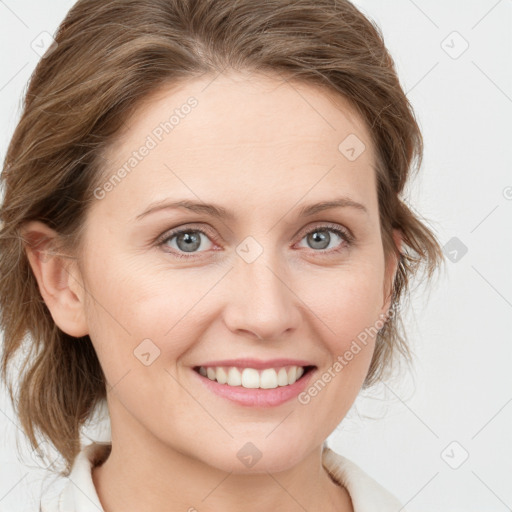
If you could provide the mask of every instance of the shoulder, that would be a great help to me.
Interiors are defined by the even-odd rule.
[[[376,481],[361,469],[358,465],[324,445],[322,457],[323,457],[323,465],[333,480],[346,488],[351,498],[353,504],[354,512],[406,512],[399,500]]]
[[[82,448],[75,460],[65,484],[60,493],[56,496],[46,501],[42,500],[39,512],[104,512],[98,497],[92,478],[92,468],[107,457],[111,447],[111,443],[104,443],[94,442]]]

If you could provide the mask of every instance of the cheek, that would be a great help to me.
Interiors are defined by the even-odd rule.
[[[149,268],[136,259],[104,254],[102,258],[90,259],[87,271],[87,316],[90,334],[101,362],[105,365],[105,373],[114,372],[113,379],[125,368],[131,367],[140,350],[148,348],[152,358],[158,356],[159,364],[164,360],[168,363],[177,359],[188,347],[192,339],[197,338],[197,305],[219,278],[212,275],[211,279],[204,275],[173,269],[163,273],[153,267]]]
[[[382,326],[380,322],[380,308],[382,300],[382,267],[376,261],[374,264],[346,267],[336,272],[329,274],[328,278],[317,276],[316,282],[318,286],[313,286],[311,282],[302,292],[308,305],[314,313],[317,338],[322,341],[328,355],[323,366],[305,390],[299,396],[299,401],[304,407],[304,414],[312,414],[330,433],[341,422],[354,402],[360,390],[368,371],[374,351],[376,334]]]
[[[307,284],[301,287],[300,296],[323,325],[323,329],[331,347],[331,352],[339,353],[345,350],[347,345],[361,333],[374,327],[380,318],[383,296],[383,274],[382,265],[376,263],[356,266],[349,266],[335,270],[331,269],[327,272],[317,274],[316,278],[308,279]]]

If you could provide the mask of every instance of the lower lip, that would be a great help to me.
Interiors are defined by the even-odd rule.
[[[316,369],[316,368],[310,370],[306,373],[298,380],[294,384],[270,389],[252,388],[245,388],[241,386],[230,386],[226,384],[221,384],[204,376],[192,369],[193,373],[197,376],[206,388],[218,395],[240,405],[265,408],[278,406],[294,398],[304,390]]]

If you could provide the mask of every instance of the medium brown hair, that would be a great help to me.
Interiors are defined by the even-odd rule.
[[[419,168],[422,155],[422,137],[409,102],[400,85],[393,62],[377,26],[347,0],[78,0],[61,24],[55,37],[57,46],[40,60],[29,82],[20,119],[8,148],[1,178],[5,193],[0,212],[0,320],[4,335],[4,348],[0,368],[22,426],[33,448],[37,446],[38,432],[62,453],[68,473],[80,447],[80,429],[100,400],[106,397],[106,381],[89,336],[76,339],[59,330],[41,296],[27,258],[20,229],[30,220],[40,220],[58,232],[70,249],[78,247],[85,216],[94,199],[93,191],[103,171],[101,155],[121,130],[124,122],[149,95],[163,86],[231,69],[268,73],[322,87],[346,98],[367,124],[376,151],[379,210],[383,245],[386,257],[399,257],[399,265],[393,286],[393,303],[398,305],[408,288],[410,278],[422,267],[429,279],[444,258],[434,235],[400,197],[411,172]],[[364,388],[384,378],[396,354],[411,360],[399,312],[387,320],[378,337]],[[18,388],[15,393],[7,371],[21,351],[21,367],[14,380]],[[404,244],[400,254],[392,240],[392,229],[400,229]]]

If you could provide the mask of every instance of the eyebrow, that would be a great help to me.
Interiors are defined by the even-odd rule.
[[[179,200],[170,202],[166,201],[153,204],[147,209],[136,217],[137,221],[151,214],[162,210],[183,208],[196,213],[202,213],[216,218],[234,220],[235,214],[221,206],[209,203],[197,202],[189,200]],[[337,208],[351,208],[368,214],[367,208],[362,204],[347,197],[340,197],[332,200],[312,204],[304,206],[299,210],[298,217],[308,217],[325,210]]]

